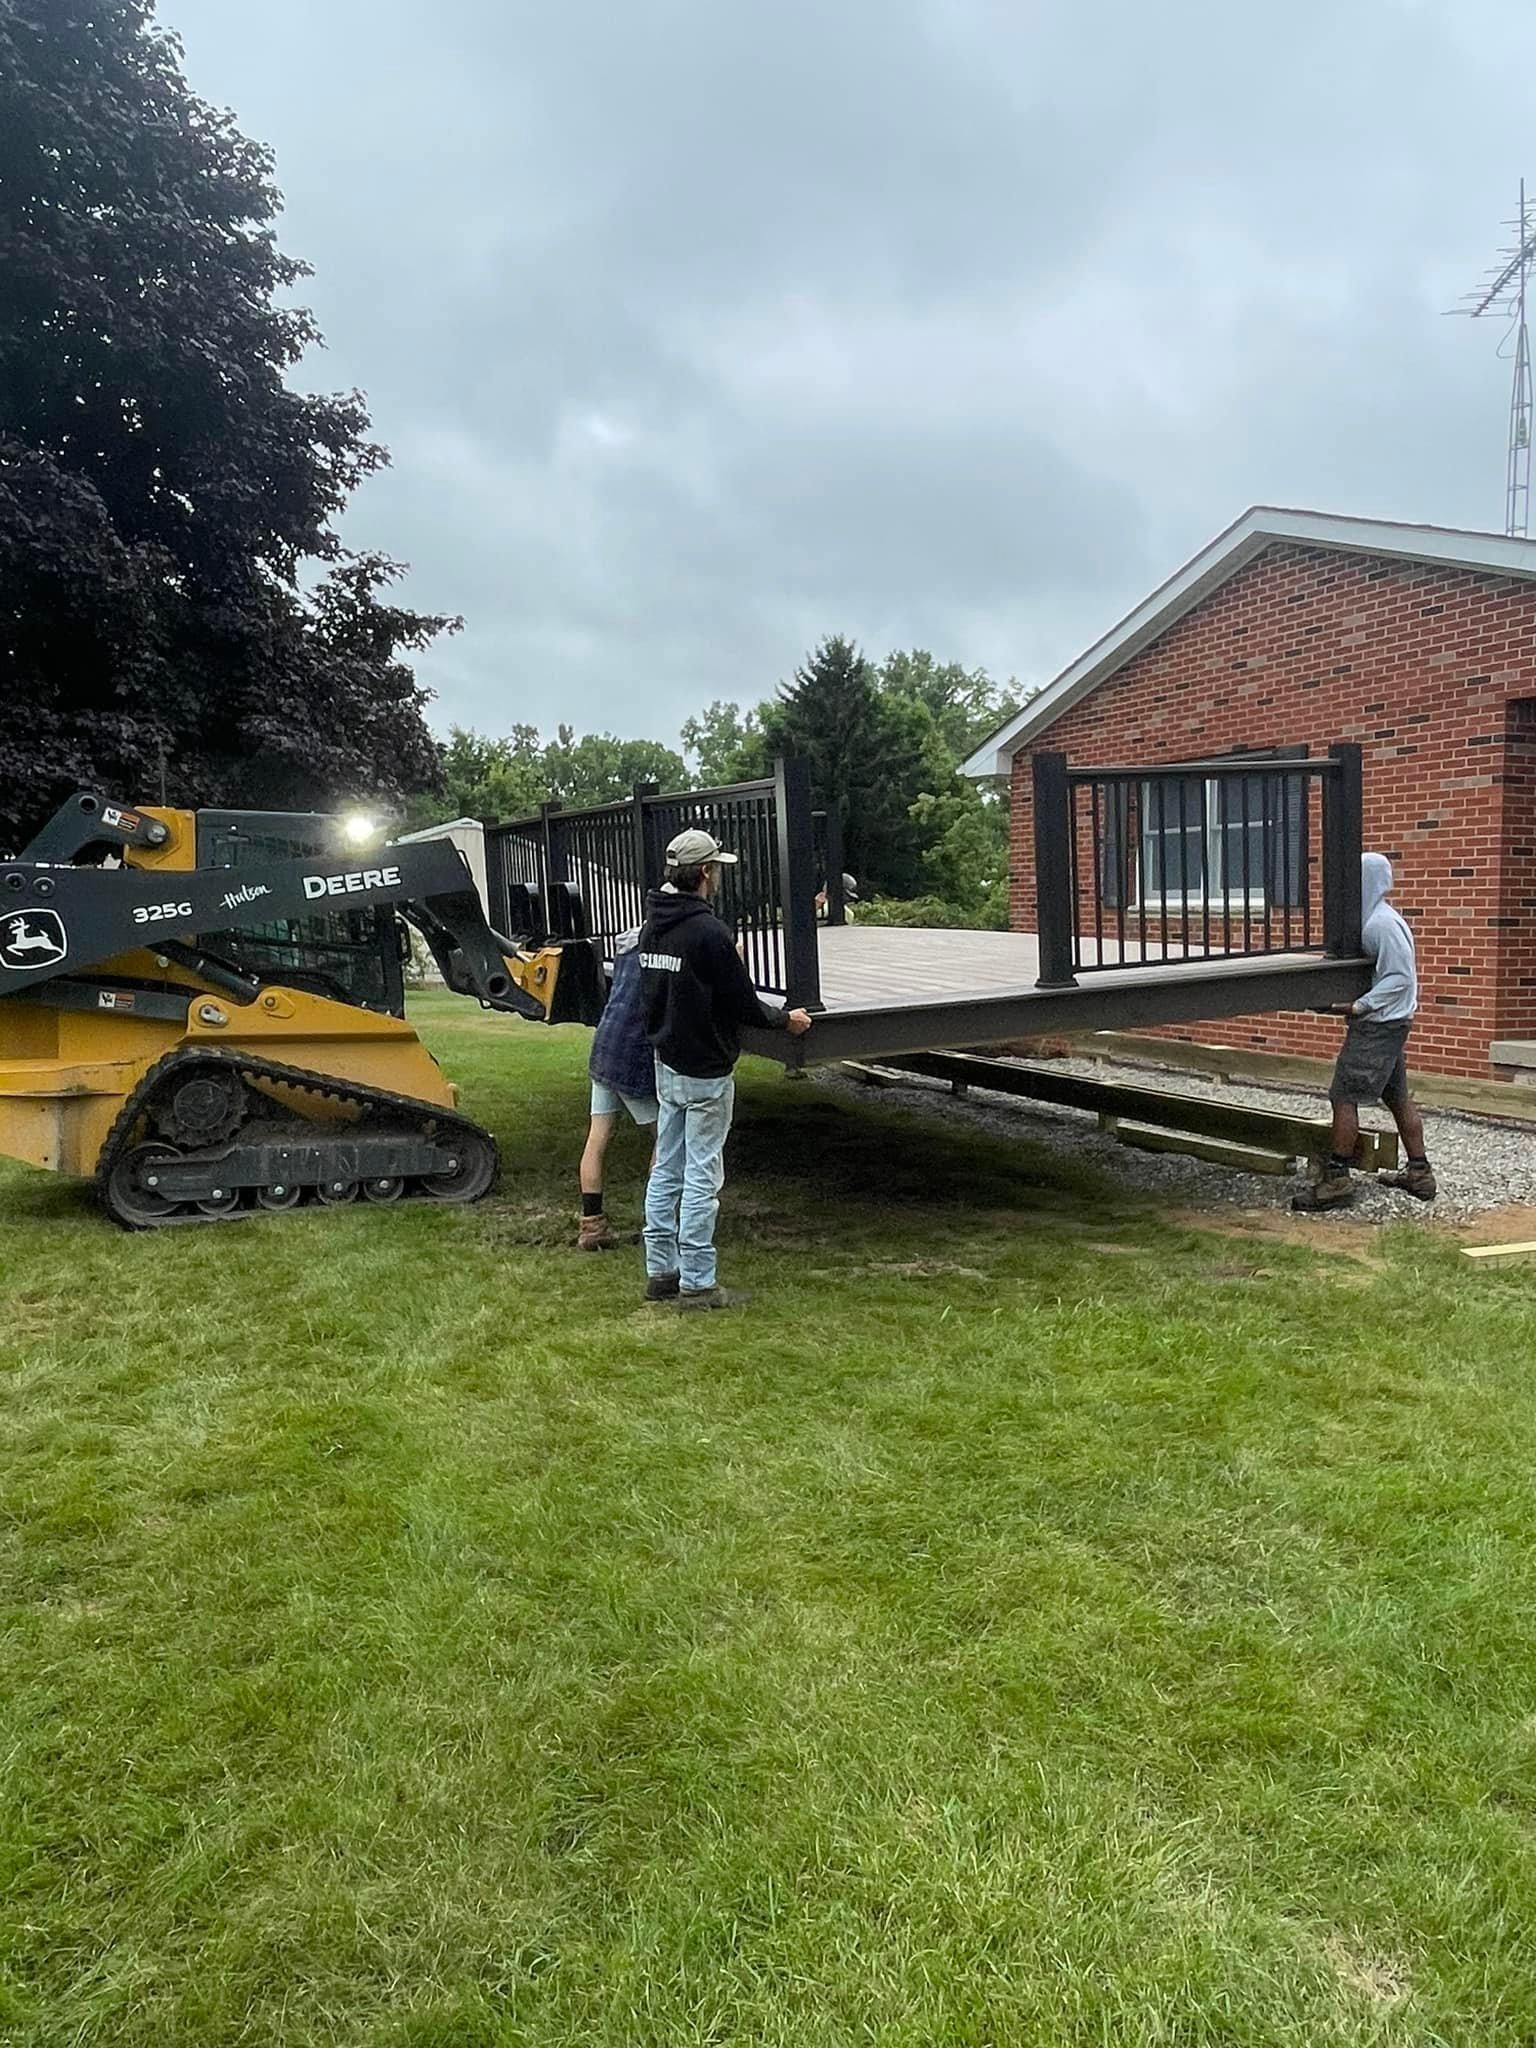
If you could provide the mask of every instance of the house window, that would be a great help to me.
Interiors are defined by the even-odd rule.
[[[1248,899],[1249,905],[1262,904],[1266,886],[1265,859],[1281,829],[1278,815],[1271,818],[1266,832],[1266,806],[1278,813],[1282,799],[1276,779],[1257,774],[1250,777],[1213,779],[1192,775],[1146,783],[1140,789],[1140,858],[1133,868],[1134,884],[1144,905],[1183,907]]]

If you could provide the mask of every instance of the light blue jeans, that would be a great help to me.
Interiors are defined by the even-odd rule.
[[[655,1160],[647,1185],[644,1233],[647,1273],[651,1276],[677,1271],[684,1292],[702,1292],[716,1286],[717,1260],[713,1239],[724,1176],[723,1151],[732,1120],[735,1089],[734,1078],[700,1079],[681,1074],[656,1060],[659,1111]]]

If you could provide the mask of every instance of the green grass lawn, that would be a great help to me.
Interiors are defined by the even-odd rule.
[[[0,2039],[45,2048],[365,2043],[394,2048],[583,2044],[1104,2044],[1529,2043],[1536,2039],[1536,1288],[1519,1271],[1462,1273],[1453,1250],[1420,1230],[1384,1239],[1381,1264],[1170,1227],[1028,1150],[748,1074],[721,1231],[728,1277],[757,1291],[742,1315],[686,1319],[641,1305],[639,1253],[570,1253],[587,1039],[423,1003],[431,1043],[505,1146],[504,1186],[481,1208],[318,1213],[134,1238],[113,1231],[76,1186],[18,1171],[0,1175],[4,1659],[0,1671]],[[616,1143],[614,1211],[634,1221],[644,1146],[632,1131]]]

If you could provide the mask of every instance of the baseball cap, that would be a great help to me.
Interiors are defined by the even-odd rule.
[[[676,835],[666,847],[666,861],[669,866],[679,868],[698,866],[709,864],[737,864],[737,854],[723,850],[712,835],[698,828],[690,828]]]

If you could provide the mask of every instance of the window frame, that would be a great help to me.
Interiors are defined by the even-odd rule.
[[[1155,806],[1150,800],[1154,785],[1149,781],[1137,784],[1138,822],[1137,857],[1132,864],[1128,909],[1144,911],[1243,910],[1263,912],[1267,896],[1267,878],[1262,875],[1246,889],[1227,885],[1225,874],[1225,836],[1231,828],[1220,820],[1220,776],[1202,776],[1194,767],[1186,780],[1203,782],[1202,873],[1208,878],[1221,870],[1221,887],[1215,891],[1141,890],[1146,867],[1145,849],[1153,839],[1159,843],[1171,836],[1187,838],[1193,835],[1179,827],[1176,807],[1172,814],[1172,828],[1166,808],[1160,819],[1160,829],[1152,828]],[[1260,818],[1242,820],[1242,831],[1284,829],[1283,819],[1278,826],[1263,815],[1263,793]]]

